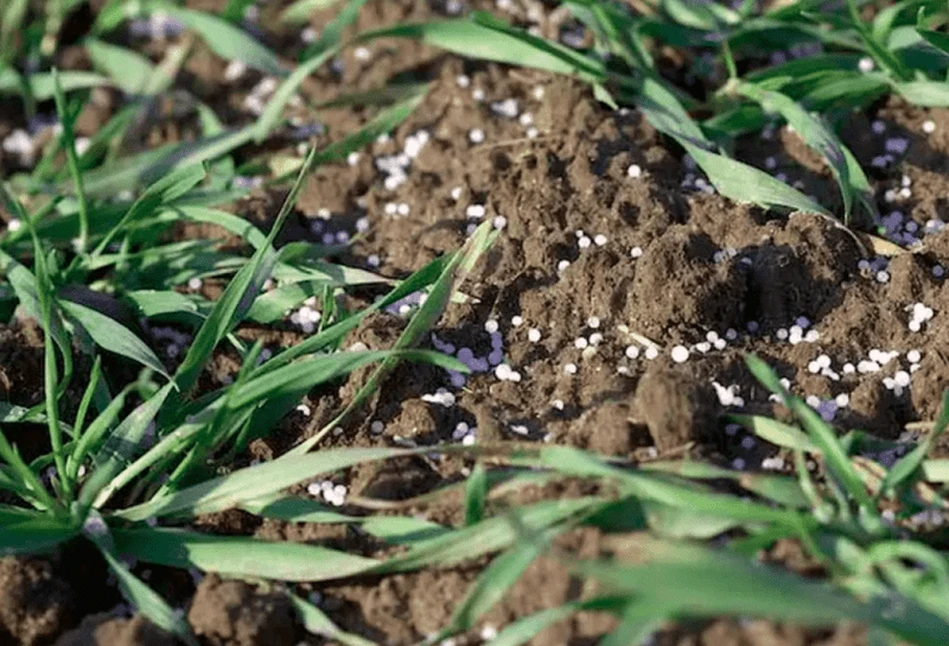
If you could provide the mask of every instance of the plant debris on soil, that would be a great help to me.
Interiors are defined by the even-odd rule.
[[[826,211],[766,207],[749,184],[747,203],[722,186],[688,141],[610,84],[514,63],[497,52],[463,57],[479,43],[416,33],[357,38],[393,26],[464,20],[481,10],[545,40],[604,61],[607,82],[620,77],[616,38],[590,27],[605,16],[653,16],[636,38],[650,45],[657,75],[699,112],[715,108],[735,60],[699,37],[730,8],[712,3],[367,0],[362,2],[194,0],[142,9],[116,1],[8,2],[0,5],[0,175],[6,183],[0,258],[0,424],[9,446],[0,476],[0,644],[73,646],[196,643],[217,646],[464,644],[785,646],[949,643],[945,483],[949,478],[943,395],[949,380],[949,99],[915,101],[906,86],[933,82],[920,71],[864,98],[820,108],[867,178],[869,209],[843,196],[840,172],[796,129],[764,112],[762,128],[737,128],[728,154],[784,183]],[[50,511],[32,484],[21,485],[13,454],[56,496],[64,495],[49,407],[56,407],[70,452],[74,431],[119,402],[102,432],[122,437],[158,392],[165,403],[145,420],[134,446],[84,453],[73,485],[89,484],[114,455],[121,461],[65,539],[42,544],[19,514]],[[869,24],[893,10],[906,39],[920,20],[913,52],[948,62],[945,6],[910,0],[849,5]],[[271,263],[266,282],[249,283],[191,382],[185,382],[193,345],[250,262]],[[788,30],[833,32],[846,59],[861,42],[845,8],[804,1],[761,9],[815,11]],[[245,496],[226,480],[272,463],[302,470],[303,449],[336,457],[264,495]],[[832,44],[803,37],[738,59],[740,76],[815,57]],[[331,331],[335,336],[295,362],[327,374],[280,373],[287,383],[262,385],[281,353]],[[311,68],[263,136],[251,136],[291,72],[323,52],[326,64]],[[171,176],[186,189],[165,188],[100,251],[97,246],[148,186]],[[205,439],[123,478],[152,445],[188,434]],[[847,64],[869,73],[892,55],[896,72],[916,59],[868,47]],[[62,113],[73,111],[77,160],[67,159]],[[190,154],[205,165],[190,186],[177,163]],[[208,35],[210,15],[251,40]],[[418,287],[377,309],[380,298],[426,272]],[[198,489],[207,497],[166,512],[161,505]],[[363,354],[367,361],[324,368],[316,361]],[[208,155],[199,147],[234,135],[245,138]],[[56,68],[48,93],[32,77]],[[172,150],[165,166],[138,156]],[[103,336],[88,311],[113,322]],[[228,406],[266,394],[228,418]],[[278,547],[261,557],[247,539]],[[74,165],[86,185],[74,192]],[[817,113],[819,97],[799,99]],[[348,149],[354,132],[371,132]]]

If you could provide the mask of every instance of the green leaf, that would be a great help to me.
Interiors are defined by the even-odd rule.
[[[519,544],[514,545],[511,549],[495,558],[488,567],[483,570],[468,591],[464,598],[455,609],[448,624],[439,634],[443,637],[465,632],[473,628],[478,620],[500,601],[530,565],[546,551],[552,538],[563,530],[556,527],[547,531],[541,536],[524,536]]]
[[[270,542],[250,538],[217,536],[166,528],[134,528],[113,530],[117,553],[130,555],[147,562],[178,568],[195,568],[224,575],[263,578],[284,581],[320,581],[342,578],[369,571],[378,566],[379,561],[318,546],[289,542]]]
[[[767,208],[786,208],[796,212],[805,212],[831,215],[828,211],[805,195],[765,172],[737,160],[705,150],[686,141],[679,141],[706,174],[719,193],[739,203],[751,203]]]
[[[187,194],[203,180],[206,174],[202,166],[198,165],[192,165],[171,172],[148,187],[132,205],[122,218],[105,235],[91,255],[91,260],[104,253],[108,248],[112,240],[138,219],[150,215],[161,205]]]
[[[465,525],[471,525],[476,524],[483,519],[486,500],[488,491],[487,472],[482,462],[478,462],[471,474],[466,481],[465,492]]]
[[[517,619],[508,625],[491,640],[491,646],[521,646],[527,643],[543,630],[561,621],[566,620],[581,609],[581,605],[576,602],[569,602],[559,607],[550,608]]]
[[[51,100],[55,94],[55,84],[52,73],[36,73],[26,77],[21,77],[12,68],[0,69],[0,94],[23,94],[25,86],[33,98],[40,101]],[[60,73],[60,81],[64,91],[68,93],[76,90],[112,86],[108,78],[92,72],[72,71],[65,71]]]
[[[259,296],[248,313],[247,319],[260,323],[271,323],[284,318],[290,310],[295,308],[309,298],[321,295],[327,287],[341,287],[390,283],[390,280],[373,273],[359,269],[322,263],[316,263],[311,267],[279,265],[274,269],[274,277],[281,286]]]
[[[334,449],[311,455],[286,455],[275,460],[238,470],[228,475],[215,478],[130,508],[115,512],[114,516],[131,521],[142,521],[149,518],[175,515],[194,516],[227,510],[248,502],[283,490],[305,480],[346,468],[362,462],[411,455],[418,451],[384,448],[367,448],[363,449]]]
[[[407,351],[396,353],[386,350],[361,352],[347,351],[304,359],[249,380],[233,393],[229,401],[229,407],[235,410],[264,403],[269,400],[289,395],[300,396],[316,385],[327,382],[354,371],[364,366],[396,356],[403,359],[414,359],[453,369],[464,368],[463,364],[439,353],[424,351]]]
[[[133,456],[141,452],[141,445],[147,429],[172,391],[175,383],[171,382],[130,413],[108,438],[95,456],[92,474],[86,481],[80,493],[79,500],[84,506],[93,505],[98,508],[105,504],[107,498],[98,495],[130,461]]]
[[[238,60],[250,67],[266,74],[281,76],[286,74],[284,67],[276,55],[246,32],[236,27],[227,21],[213,15],[187,9],[164,2],[154,2],[146,5],[146,9],[152,12],[159,11],[178,20],[201,36],[211,50],[226,60]]]
[[[240,509],[264,518],[271,518],[296,523],[352,524],[361,526],[364,531],[390,544],[397,545],[410,544],[448,533],[451,529],[439,524],[409,516],[348,516],[312,499],[295,496],[272,495],[239,504]]]
[[[661,80],[647,77],[635,84],[634,92],[629,98],[643,113],[653,127],[680,142],[688,142],[697,147],[708,148],[711,144],[696,122],[691,118],[677,97]]]
[[[831,626],[843,621],[857,621],[870,625],[878,625],[915,644],[935,646],[943,643],[949,624],[922,608],[912,600],[895,593],[861,602],[826,583],[811,581],[785,571],[756,562],[749,562],[739,556],[694,545],[644,539],[636,542],[637,555],[643,561],[636,565],[600,562],[585,562],[576,567],[577,572],[597,578],[610,587],[652,602],[661,614],[655,619],[710,618],[725,615],[751,616],[815,626]]]
[[[407,552],[383,563],[375,571],[386,573],[411,571],[421,567],[453,565],[504,549],[528,537],[534,538],[537,534],[557,525],[577,520],[604,506],[608,501],[594,496],[574,499],[551,500],[520,507],[507,514],[486,519],[475,525],[464,527],[443,535],[413,544]]]
[[[42,319],[42,309],[40,305],[37,277],[27,268],[0,248],[0,271],[6,276],[27,316],[40,320]],[[67,364],[65,368],[67,372],[71,369],[71,341],[59,316],[54,316],[49,322],[49,331]],[[23,222],[29,217],[23,210],[21,204],[13,197],[5,183],[0,182],[0,198],[8,212],[14,214]]]
[[[259,229],[246,219],[228,212],[197,205],[179,204],[172,204],[167,213],[184,220],[216,225],[235,235],[239,236],[255,249],[263,247],[266,243],[266,237]]]
[[[284,350],[255,370],[255,375],[271,372],[303,356],[317,352],[338,343],[366,317],[372,313],[380,311],[407,296],[426,287],[436,281],[456,254],[449,254],[436,259],[401,282],[381,300],[338,322],[296,345]],[[0,260],[2,260],[2,251],[0,251]]]
[[[258,143],[264,140],[279,123],[286,105],[296,93],[305,78],[314,72],[338,53],[339,48],[330,48],[303,62],[281,83],[269,100],[253,129],[253,139]]]
[[[905,99],[911,103],[924,107],[942,107],[949,106],[949,83],[942,81],[912,81],[908,82],[897,83],[892,86]]]
[[[0,555],[7,556],[18,554],[33,554],[45,552],[70,539],[79,533],[79,528],[70,520],[47,515],[31,514],[27,517],[25,513],[23,518],[0,517]]]
[[[393,350],[400,350],[414,346],[431,328],[441,316],[457,286],[462,282],[479,258],[491,245],[497,236],[497,232],[493,230],[491,222],[483,222],[468,240],[462,250],[447,263],[441,275],[432,287],[424,304],[420,307],[393,346]],[[389,372],[396,366],[402,355],[396,354],[388,358],[378,367],[343,410],[328,424],[316,434],[293,449],[292,454],[306,453],[355,408],[361,405],[375,390]]]
[[[328,9],[342,2],[342,0],[296,0],[282,12],[279,19],[281,23],[292,25],[301,25],[308,22],[311,15],[316,12]]]
[[[322,52],[330,48],[335,48],[340,44],[343,31],[355,22],[362,7],[366,4],[367,0],[348,0],[333,20],[329,21],[322,30],[317,41],[306,50],[304,56],[308,58],[314,54]]]
[[[136,190],[142,185],[162,178],[172,171],[200,164],[228,153],[253,140],[253,125],[236,130],[228,131],[218,135],[200,138],[192,142],[165,145],[153,150],[148,150],[129,157],[125,157],[85,173],[85,189],[91,195],[109,197],[126,190]]]
[[[642,500],[690,511],[698,516],[716,517],[755,523],[768,522],[798,529],[814,521],[793,510],[780,509],[752,501],[696,488],[695,484],[672,480],[659,474],[621,469],[609,465],[595,455],[567,446],[544,446],[537,456],[518,456],[515,462],[524,466],[543,467],[568,476],[610,478],[621,483],[626,494],[635,496]]]
[[[175,376],[175,380],[182,394],[190,391],[218,343],[243,319],[276,263],[278,257],[272,247],[272,242],[288,216],[301,186],[305,173],[301,172],[276,219],[265,244],[258,248],[253,256],[229,283],[223,294],[215,303],[214,307],[199,329],[186,355]],[[302,171],[306,171],[311,164],[314,154],[312,150]]]
[[[169,290],[134,290],[124,295],[136,308],[141,316],[148,319],[172,315],[181,315],[190,323],[199,323],[206,317],[199,302],[196,298],[177,292]]]
[[[754,85],[743,83],[738,86],[738,91],[745,96],[761,104],[765,110],[779,113],[808,146],[820,154],[831,168],[839,185],[844,205],[844,221],[849,222],[853,203],[858,201],[875,221],[877,215],[873,189],[859,165],[851,153],[822,119],[809,113],[792,99],[781,93],[762,89]]]
[[[180,616],[153,590],[149,586],[139,579],[117,558],[108,549],[101,549],[102,554],[118,580],[120,590],[125,598],[140,612],[154,624],[160,628],[178,637],[190,646],[197,646],[197,642],[192,634],[187,622]]]
[[[916,473],[935,444],[936,440],[944,433],[949,423],[949,389],[943,395],[940,414],[932,429],[922,442],[906,455],[899,460],[887,473],[880,488],[882,493],[895,490],[899,485],[908,480]]]
[[[920,29],[916,31],[920,36],[932,45],[945,53],[949,54],[949,35],[942,32]]]
[[[13,41],[15,35],[22,29],[28,6],[28,0],[9,0],[0,10],[0,69],[4,68],[18,53]]]
[[[779,446],[796,450],[813,453],[819,451],[814,443],[808,438],[807,434],[794,427],[763,416],[737,415],[730,415],[729,419],[745,427],[758,437]]]
[[[102,440],[114,427],[124,407],[127,396],[127,391],[123,391],[110,401],[104,410],[93,420],[74,446],[67,463],[67,472],[72,480],[77,477],[79,467],[91,451],[98,450]]]
[[[295,608],[304,627],[309,633],[323,637],[346,646],[376,646],[375,643],[357,635],[343,631],[337,627],[321,609],[292,593],[287,593]]]
[[[577,76],[587,81],[603,81],[606,77],[605,67],[602,63],[561,45],[510,27],[487,14],[477,13],[470,19],[465,19],[414,24],[403,24],[363,33],[358,39],[363,41],[381,38],[410,38],[466,57],[540,69],[564,75]]]
[[[137,95],[145,88],[155,71],[155,66],[144,56],[133,50],[111,44],[95,39],[87,39],[84,44],[94,66],[109,76],[114,82],[116,87],[131,95]]]
[[[860,477],[856,472],[842,445],[831,427],[827,425],[813,409],[800,399],[791,395],[780,383],[776,373],[762,359],[750,354],[745,356],[745,362],[754,376],[773,393],[781,397],[783,402],[795,415],[808,433],[811,440],[823,453],[827,466],[853,499],[861,505],[866,511],[876,513],[876,509]]]
[[[238,24],[243,20],[246,9],[254,4],[254,0],[229,0],[221,13],[221,17],[233,23]]]
[[[57,115],[61,123],[62,129],[60,144],[66,153],[68,170],[73,181],[78,208],[79,224],[78,254],[85,254],[88,248],[89,208],[88,199],[84,189],[83,179],[75,146],[75,120],[78,115],[69,111],[67,105],[58,70],[53,69],[54,96]]]
[[[60,305],[69,315],[79,322],[96,344],[106,350],[133,360],[149,368],[170,379],[162,363],[150,348],[136,335],[130,330],[110,317],[97,311],[74,302],[61,301]]]

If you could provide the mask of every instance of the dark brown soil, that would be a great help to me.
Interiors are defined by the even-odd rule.
[[[433,81],[420,108],[387,141],[378,141],[351,163],[326,166],[309,179],[284,241],[347,231],[363,216],[369,227],[343,260],[399,278],[463,244],[471,226],[491,218],[504,232],[463,288],[470,302],[451,307],[434,332],[432,345],[483,359],[483,369],[461,385],[436,368],[403,367],[368,406],[326,439],[325,446],[431,444],[456,440],[459,423],[476,430],[477,442],[532,441],[565,444],[623,457],[698,456],[740,469],[763,469],[762,460],[783,455],[720,421],[726,411],[774,413],[774,404],[743,366],[744,353],[757,352],[843,428],[861,427],[887,438],[899,438],[906,423],[934,419],[949,372],[949,293],[938,268],[949,266],[949,231],[928,233],[919,247],[889,260],[867,256],[867,246],[833,221],[812,215],[780,216],[697,189],[695,169],[635,111],[610,112],[583,85],[543,73],[466,62],[410,42],[373,43],[367,59],[349,49],[337,70],[318,72],[304,85],[304,102],[291,108],[308,125],[317,117],[305,105],[380,86],[400,75]],[[843,134],[873,178],[882,215],[898,209],[923,232],[930,220],[949,221],[949,110],[920,110],[893,100],[850,122]],[[10,558],[0,560],[0,644],[167,644],[173,641],[139,617],[93,614],[75,600],[83,591],[83,578],[57,573],[49,560]],[[315,586],[323,610],[343,628],[384,644],[413,644],[443,627],[484,564]],[[311,643],[280,592],[208,575],[182,610],[202,643],[217,646],[255,646]],[[816,631],[758,621],[723,621],[670,627],[656,636],[656,644],[683,646],[851,646],[867,642],[858,628]],[[537,561],[476,631],[456,643],[475,644],[517,618],[591,593],[552,556]],[[462,460],[419,458],[352,469],[345,479],[353,495],[390,500],[408,499],[461,477]],[[768,139],[750,138],[739,145],[739,155],[796,181],[832,208],[838,204],[831,176],[794,135],[783,128]],[[243,102],[261,76],[251,71],[234,84],[222,81],[226,64],[199,44],[178,82],[234,126],[253,119]],[[0,328],[0,398],[27,407],[41,398],[41,347],[33,329]],[[379,546],[341,527],[253,522],[228,514],[202,519],[201,530],[323,544],[373,555]],[[252,443],[249,458],[270,459],[321,428],[366,378],[358,373],[338,390],[313,397],[310,416],[294,412],[275,434]],[[133,144],[143,147],[195,136],[193,105],[162,101]],[[358,30],[441,15],[445,3],[372,0],[360,15]],[[584,614],[544,631],[532,645],[594,644],[615,625],[608,615]],[[373,160],[398,153],[421,131],[429,136],[401,185],[389,189]],[[390,312],[372,317],[347,340],[374,348],[390,346],[405,324],[401,316]],[[353,108],[320,111],[320,142],[334,140],[362,124],[370,113]],[[609,538],[591,529],[561,537],[557,547],[585,558],[610,555]],[[556,36],[563,18],[540,2],[515,3],[514,19]],[[271,220],[284,193],[260,190],[233,208],[258,224]],[[80,121],[80,134],[90,135],[113,113],[117,97],[102,92]],[[247,327],[240,335],[286,346],[302,337],[288,322],[268,331]],[[264,152],[295,154],[297,141],[289,130],[263,148],[243,150],[242,161]],[[295,34],[267,33],[270,42],[289,60],[303,49]],[[786,545],[767,557],[803,573],[811,565]],[[906,138],[906,149],[885,166],[875,166],[889,136]],[[213,386],[237,368],[232,357],[222,353],[206,383]],[[907,327],[914,303],[930,306],[936,314],[916,332]],[[898,352],[874,372],[847,371],[881,352]],[[413,509],[441,522],[459,522],[458,508]],[[496,350],[521,380],[500,380],[490,357]],[[1,104],[0,138],[22,124]],[[443,387],[455,394],[455,404],[445,407],[426,398]],[[157,61],[168,44],[135,44]],[[913,376],[907,388],[887,387],[899,370]],[[497,105],[516,100],[518,116],[503,116]],[[687,362],[672,361],[677,345],[688,351]],[[30,442],[10,432],[26,455]],[[318,13],[311,24],[320,29],[328,16]],[[568,488],[543,495],[576,495]],[[900,196],[906,175],[912,190]]]
[[[212,646],[253,646],[264,643],[280,646],[292,646],[299,632],[295,618],[295,612],[286,595],[275,592],[260,592],[245,582],[233,580],[223,581],[214,574],[204,578],[198,586],[188,614],[188,619],[196,635]]]

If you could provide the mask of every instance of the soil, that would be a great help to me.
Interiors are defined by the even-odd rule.
[[[830,219],[811,215],[788,216],[734,203],[703,189],[693,165],[635,111],[612,111],[596,101],[587,86],[545,73],[467,62],[409,41],[374,42],[365,57],[350,48],[332,70],[317,73],[305,83],[303,101],[292,107],[306,136],[290,128],[268,144],[239,151],[238,163],[265,154],[295,154],[300,140],[332,141],[362,125],[371,113],[359,107],[319,111],[318,129],[308,105],[405,77],[433,84],[419,108],[390,138],[378,141],[351,163],[328,165],[309,178],[283,242],[350,233],[363,217],[369,226],[339,259],[397,278],[462,245],[472,226],[491,218],[504,232],[463,287],[469,301],[450,307],[431,337],[431,346],[481,358],[484,369],[461,384],[437,368],[401,368],[366,408],[351,418],[323,446],[431,445],[451,441],[460,422],[477,429],[477,442],[550,442],[641,460],[689,455],[740,469],[762,469],[764,460],[789,457],[723,422],[723,413],[783,414],[743,366],[744,353],[756,352],[842,428],[862,428],[889,439],[902,437],[906,423],[935,419],[949,374],[949,293],[940,269],[949,266],[949,232],[927,223],[949,221],[949,110],[922,110],[891,99],[848,122],[842,134],[871,176],[882,215],[898,210],[924,235],[921,245],[888,260],[868,253],[867,243]],[[126,609],[78,602],[88,579],[54,557],[0,559],[0,644],[171,644],[169,637]],[[325,585],[307,589],[338,626],[386,645],[413,644],[443,627],[485,563]],[[195,585],[186,574],[155,570],[150,581],[166,584],[204,645],[237,646],[325,643],[305,633],[280,592],[208,575]],[[868,640],[859,627],[817,631],[760,621],[723,620],[667,627],[653,643],[672,646],[852,646]],[[468,462],[417,457],[352,469],[339,477],[355,496],[402,501],[459,479]],[[476,644],[514,619],[591,593],[552,556],[537,561],[476,631],[455,643]],[[797,183],[833,209],[839,201],[830,173],[793,134],[783,129],[739,142],[739,156]],[[209,104],[228,125],[254,120],[243,105],[261,76],[251,71],[233,83],[224,81],[225,63],[199,43],[177,85]],[[25,407],[38,402],[42,389],[40,344],[27,323],[0,327],[0,398]],[[379,554],[379,545],[344,528],[255,521],[237,513],[201,519],[201,530],[328,545],[365,554]],[[292,413],[273,436],[257,440],[237,463],[272,458],[322,428],[361,384],[362,372],[340,387],[311,394],[311,414]],[[142,148],[195,136],[193,104],[167,97],[131,144]],[[451,3],[371,0],[359,16],[357,30],[442,16]],[[594,644],[615,625],[607,615],[585,613],[545,630],[532,645]],[[504,16],[551,37],[574,27],[546,3],[524,0]],[[389,347],[406,323],[398,313],[372,316],[346,340],[373,348]],[[402,184],[388,189],[374,160],[400,153],[420,131],[429,135]],[[560,538],[556,547],[587,558],[612,554],[609,536],[584,528]],[[272,219],[284,192],[260,188],[232,208],[260,225]],[[80,135],[92,135],[120,104],[121,96],[100,91],[79,123]],[[303,335],[287,321],[266,330],[247,326],[240,335],[276,346],[296,343]],[[794,546],[780,545],[763,557],[802,573],[819,574]],[[264,31],[263,38],[290,61],[304,48],[296,33]],[[214,388],[238,368],[234,358],[223,351],[201,383]],[[460,522],[458,506],[445,503],[411,510],[441,522]],[[19,111],[0,104],[0,139],[22,124]],[[914,332],[908,325],[914,303],[931,307],[936,315]],[[883,352],[897,352],[873,373],[846,370]],[[521,380],[497,379],[492,354],[496,349]],[[576,484],[521,494],[517,497],[578,495]],[[28,424],[4,428],[29,456]],[[128,41],[158,61],[171,44]],[[905,149],[880,166],[873,160],[890,153],[889,139],[905,139]],[[440,387],[455,394],[451,407],[428,401]],[[910,387],[891,387],[900,370],[912,376]],[[677,345],[689,351],[687,362],[672,361]],[[317,13],[310,24],[318,30],[330,14]],[[19,167],[0,156],[0,173]],[[82,55],[71,56],[72,68],[89,64]],[[180,230],[175,236],[206,235],[208,231]],[[495,9],[494,3],[472,2],[470,8]],[[949,454],[949,439],[936,452]]]

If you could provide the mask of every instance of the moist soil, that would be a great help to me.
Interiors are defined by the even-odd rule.
[[[430,346],[484,360],[463,385],[437,368],[402,367],[367,405],[321,446],[432,445],[451,441],[460,422],[476,429],[477,442],[549,442],[640,460],[692,456],[739,469],[779,468],[789,457],[724,422],[729,411],[783,416],[744,367],[743,355],[753,351],[773,365],[796,391],[834,408],[834,424],[903,439],[906,423],[934,420],[949,374],[949,294],[940,269],[949,264],[949,231],[932,231],[915,248],[889,259],[873,256],[866,242],[834,221],[813,215],[783,215],[732,202],[702,188],[693,167],[635,111],[612,111],[596,101],[587,86],[539,72],[466,62],[411,42],[391,41],[344,53],[337,65],[308,79],[297,113],[306,136],[288,129],[263,146],[239,151],[238,162],[265,154],[296,155],[299,141],[330,142],[361,126],[372,113],[359,107],[319,111],[319,125],[304,105],[407,78],[432,82],[424,101],[404,124],[349,162],[326,166],[310,177],[283,240],[315,240],[369,222],[338,260],[398,279],[463,244],[473,225],[490,218],[503,231],[462,288],[467,302],[450,307],[431,336]],[[88,580],[106,571],[87,553],[85,569],[69,564],[68,550],[56,557],[0,558],[0,644],[171,644],[175,641],[123,606],[112,585],[89,603]],[[849,120],[842,134],[872,178],[882,214],[898,210],[921,231],[949,218],[949,110],[921,110],[890,99]],[[413,644],[444,626],[485,562],[462,567],[316,585],[305,590],[341,628],[387,645]],[[305,633],[280,590],[164,569],[136,570],[178,606],[204,645],[250,646],[328,643]],[[851,625],[818,632],[764,621],[722,620],[668,627],[655,636],[655,645],[851,645],[867,643],[864,631]],[[552,556],[538,559],[477,630],[454,643],[478,645],[516,618],[590,594],[589,587]],[[460,479],[470,463],[420,457],[355,468],[338,478],[356,496],[397,503]],[[739,142],[738,156],[783,175],[832,208],[839,205],[831,175],[793,133],[780,129]],[[342,527],[281,523],[230,512],[199,520],[201,530],[319,544],[369,555],[382,555],[381,546]],[[261,76],[251,71],[233,82],[224,81],[226,64],[199,43],[176,84],[211,105],[229,126],[255,119],[241,106]],[[37,366],[43,349],[34,325],[15,321],[0,330],[0,391],[5,399],[26,407],[39,401],[43,385]],[[273,458],[323,427],[363,382],[361,372],[339,387],[311,394],[309,416],[297,411],[234,463]],[[188,99],[169,95],[129,144],[142,148],[195,136],[200,129]],[[373,0],[361,11],[356,30],[444,16],[449,3]],[[608,615],[584,613],[540,633],[533,645],[594,644],[615,625]],[[562,13],[538,2],[516,3],[504,16],[554,38],[573,28]],[[396,312],[371,316],[347,341],[376,349],[390,346],[406,323]],[[559,538],[556,548],[586,558],[624,553],[613,537],[586,528]],[[407,140],[424,131],[428,136],[401,185],[388,189],[374,160],[402,152]],[[283,199],[284,192],[260,188],[231,210],[265,227]],[[91,135],[122,104],[119,94],[101,91],[82,117],[79,134]],[[763,558],[812,577],[822,573],[794,544],[779,544]],[[243,328],[240,334],[278,348],[304,338],[289,321],[267,329]],[[520,492],[497,505],[584,494],[582,482]],[[457,498],[430,505],[410,504],[407,510],[447,524],[461,522]],[[290,61],[303,49],[299,34],[263,30],[260,37]],[[239,365],[223,351],[202,383],[213,388]],[[847,371],[873,352],[898,352],[876,372]],[[906,139],[905,149],[884,165],[874,165],[890,138]],[[126,44],[158,59],[171,43],[129,40]],[[916,302],[936,313],[915,332],[908,326]],[[18,109],[2,110],[0,137],[23,122]],[[28,425],[11,425],[11,435],[29,454]],[[500,380],[495,374],[498,355],[521,380]],[[440,387],[455,394],[451,407],[428,401]],[[887,387],[900,369],[913,377],[909,388]],[[81,50],[70,55],[68,68],[89,65]],[[821,354],[830,358],[833,377],[814,364]],[[687,362],[672,361],[673,347],[689,349]],[[220,9],[224,2],[193,2],[192,8]],[[311,25],[318,30],[332,14],[316,13]],[[4,173],[16,169],[16,161],[0,158]],[[208,231],[178,230],[175,236],[208,235]],[[516,116],[498,107],[513,98]]]

